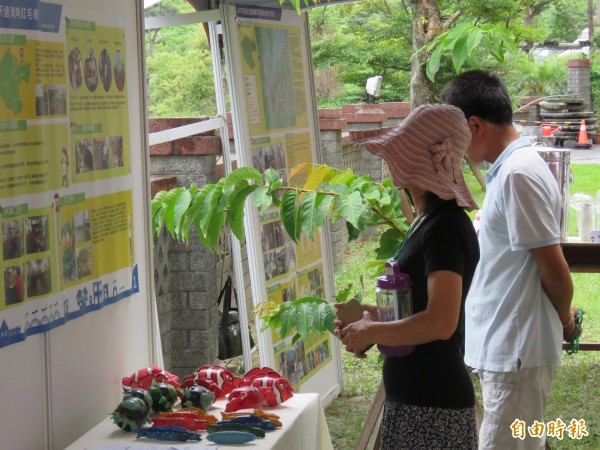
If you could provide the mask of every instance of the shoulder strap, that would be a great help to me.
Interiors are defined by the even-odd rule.
[[[217,303],[220,306],[222,299],[223,301],[223,312],[231,310],[231,278],[229,274],[219,295]]]

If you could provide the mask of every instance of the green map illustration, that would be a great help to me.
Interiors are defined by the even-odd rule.
[[[245,36],[241,42],[241,46],[243,53],[244,59],[246,63],[250,69],[254,69],[255,65],[255,62],[253,58],[253,54],[256,50],[256,43],[247,36]]]
[[[23,104],[19,96],[19,83],[29,81],[31,69],[29,64],[20,61],[7,49],[4,55],[0,61],[0,97],[4,102],[7,108],[17,115],[23,110]]]
[[[296,126],[296,112],[293,86],[291,54],[289,44],[289,31],[284,29],[256,27],[255,31],[260,71],[265,122],[267,130],[271,130]]]

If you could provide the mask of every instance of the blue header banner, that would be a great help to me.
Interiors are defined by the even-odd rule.
[[[39,30],[47,32],[58,32],[60,29],[60,22],[62,9],[62,5],[47,3],[41,3],[40,0],[0,0],[0,28],[22,30]]]
[[[60,30],[61,19],[62,9],[62,5],[50,3],[40,3],[41,19],[41,24],[40,29],[44,32],[49,32],[58,33]]]
[[[236,15],[240,18],[257,19],[277,21],[281,20],[281,8],[274,8],[262,7],[247,5],[236,5]]]

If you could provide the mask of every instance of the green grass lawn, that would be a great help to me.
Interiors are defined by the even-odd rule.
[[[570,421],[584,419],[589,435],[578,442],[566,436],[562,441],[551,437],[549,443],[552,449],[600,449],[600,352],[580,352],[573,355],[564,354],[563,359],[558,368],[552,393],[549,399],[546,411],[547,421],[559,418],[568,425]],[[367,358],[360,360],[342,350],[342,356],[345,384],[344,392],[326,408],[326,415],[334,447],[339,450],[346,450],[354,447],[360,434],[361,429],[381,380],[381,363],[377,351],[369,350]],[[573,304],[584,308],[586,312],[582,342],[600,342],[600,274],[573,273],[575,291]],[[352,243],[347,251],[342,265],[336,275],[337,286],[345,286],[350,283],[357,285],[359,277],[363,274],[365,282],[365,302],[374,303],[374,274],[365,269],[365,262],[372,259],[377,244],[372,242]],[[570,193],[582,192],[594,197],[600,186],[600,165],[573,164],[572,169],[574,180],[570,187]],[[467,181],[475,199],[481,206],[485,193],[472,174],[466,174]],[[569,216],[569,236],[578,236],[575,211],[571,210]],[[473,376],[474,383],[479,399],[480,394],[476,376]]]

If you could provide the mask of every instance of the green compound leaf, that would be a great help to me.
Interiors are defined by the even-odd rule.
[[[259,211],[261,213],[266,212],[268,208],[272,205],[273,201],[273,197],[269,192],[268,188],[259,185],[253,193],[252,197],[253,203]]]
[[[179,196],[184,190],[184,188],[181,187],[170,190],[167,194],[165,200],[166,209],[165,222],[167,228],[171,235],[175,237],[175,207]]]
[[[290,237],[297,243],[296,216],[296,200],[299,190],[286,190],[283,195],[280,208],[280,217],[285,230]]]
[[[296,307],[296,315],[295,313],[296,324],[295,324],[298,332],[302,337],[306,339],[310,333],[314,322],[315,312],[315,305],[308,303],[302,303]]]
[[[303,232],[312,240],[314,237],[315,215],[315,206],[316,194],[313,190],[304,194],[301,201],[300,206],[300,227]]]
[[[210,218],[221,196],[222,192],[222,187],[218,185],[206,185],[203,190],[206,191],[206,195],[203,200],[198,219],[198,223],[202,235],[206,235],[207,228],[210,221]]]
[[[244,234],[244,226],[243,222],[244,214],[244,205],[246,198],[256,190],[258,186],[256,185],[248,185],[241,190],[236,192],[235,198],[231,199],[227,215],[227,219],[233,234],[243,243],[245,241]]]
[[[223,179],[223,192],[230,193],[233,189],[235,185],[241,181],[249,182],[249,180],[254,180],[260,183],[263,181],[262,176],[256,169],[249,167],[240,167],[233,171]]]
[[[388,228],[385,232],[381,234],[379,241],[379,246],[376,252],[376,259],[388,259],[393,257],[398,249],[403,239],[404,235],[397,230],[393,228]]]
[[[359,228],[359,218],[363,211],[364,207],[362,202],[362,198],[360,192],[354,191],[349,195],[340,197],[339,202],[339,206],[342,216],[355,228]]]
[[[284,338],[296,327],[296,308],[290,307],[286,308],[282,311],[280,325],[280,330],[279,332],[281,337]]]
[[[219,242],[221,234],[222,229],[226,219],[226,215],[224,210],[219,210],[214,212],[212,216],[207,229],[207,233],[206,238],[210,245],[209,250],[212,246],[212,248],[215,252],[219,252]]]
[[[206,194],[206,190],[201,190],[196,193],[192,199],[188,210],[185,215],[182,225],[182,229],[181,234],[185,242],[188,242],[189,237],[189,233],[191,225],[196,222],[197,216],[202,206]]]
[[[331,211],[335,197],[329,194],[317,194],[315,201],[314,223],[317,228],[322,229],[326,219]]]
[[[272,185],[276,183],[279,183],[281,180],[278,174],[274,169],[270,168],[265,170],[265,178],[266,182],[268,185]]]

